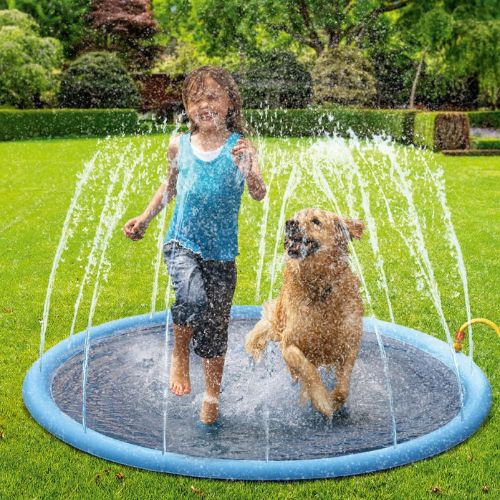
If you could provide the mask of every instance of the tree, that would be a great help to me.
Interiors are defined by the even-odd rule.
[[[409,108],[413,109],[415,105],[415,98],[417,86],[425,59],[429,55],[437,59],[438,52],[442,50],[445,45],[451,38],[453,27],[453,18],[441,8],[438,7],[426,12],[421,18],[419,22],[414,25],[415,31],[413,32],[416,40],[415,46],[419,48],[420,54],[419,60],[411,89],[409,101]]]
[[[63,45],[64,53],[66,57],[73,57],[80,50],[86,35],[83,16],[88,10],[90,4],[90,0],[0,0],[0,8],[16,9],[29,14],[35,19],[39,26],[41,35],[57,38]]]
[[[207,53],[214,55],[233,47],[242,52],[249,53],[257,47],[262,37],[278,39],[284,34],[288,37],[288,43],[294,43],[312,48],[318,57],[326,49],[331,49],[343,44],[352,45],[359,45],[379,17],[389,12],[398,11],[416,0],[271,0],[264,2],[260,0],[200,0],[191,2],[170,0],[155,0],[155,4],[162,12],[160,19],[167,29],[171,26],[170,17],[189,24],[206,42]],[[179,9],[183,11],[184,17],[176,17]]]
[[[480,98],[483,104],[494,108],[500,106],[500,12],[498,0],[472,0],[465,2],[454,0],[447,0],[445,4],[454,17],[454,31],[449,45],[447,54],[451,69],[450,73],[454,77],[476,76],[479,81]]]
[[[38,27],[34,19],[24,13],[14,10],[0,10],[0,103],[11,105],[22,108],[38,107],[46,103],[53,104],[58,82],[58,71],[62,64],[62,47],[58,40],[47,37],[41,37],[38,33]]]
[[[416,88],[421,72],[427,67],[428,73],[433,73],[435,78],[441,80],[441,85],[455,86],[457,80],[474,82],[478,80],[483,102],[493,107],[498,103],[500,84],[500,12],[498,8],[498,0],[448,0],[413,2],[402,14],[397,24],[401,39],[406,43],[407,51],[415,60],[416,70],[412,87]]]
[[[143,69],[151,66],[158,51],[158,47],[153,41],[153,37],[159,31],[159,26],[154,18],[150,0],[92,0],[87,19],[90,25],[99,35],[97,45],[108,50],[114,50],[122,53],[127,64],[134,69]]]

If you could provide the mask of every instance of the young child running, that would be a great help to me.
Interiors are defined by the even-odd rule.
[[[182,93],[183,103],[189,119],[190,132],[173,137],[168,149],[169,172],[166,182],[161,185],[143,214],[128,221],[124,227],[124,234],[133,240],[141,239],[154,216],[176,196],[177,200],[165,239],[164,256],[175,293],[175,302],[172,309],[174,340],[170,372],[170,390],[179,396],[190,393],[189,358],[191,341],[195,353],[203,358],[205,389],[199,420],[207,424],[214,423],[218,418],[220,390],[227,346],[229,315],[236,284],[236,268],[234,259],[238,254],[237,228],[241,197],[246,182],[251,198],[260,201],[265,197],[266,188],[259,169],[255,147],[243,136],[242,104],[238,89],[231,75],[223,68],[204,66],[190,73],[185,80]]]

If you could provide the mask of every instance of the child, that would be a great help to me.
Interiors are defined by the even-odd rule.
[[[231,305],[236,283],[236,269],[234,259],[238,255],[237,226],[241,197],[245,181],[252,198],[261,201],[267,192],[258,166],[256,150],[249,140],[243,138],[242,104],[238,89],[231,75],[222,68],[205,66],[190,73],[185,80],[182,94],[191,132],[173,137],[168,149],[169,172],[167,181],[161,185],[143,214],[128,221],[124,227],[125,235],[133,240],[141,239],[153,217],[177,195],[177,202],[166,236],[164,250],[165,260],[176,296],[172,311],[174,339],[170,373],[170,390],[179,396],[190,393],[189,362],[189,345],[192,340],[195,353],[203,358],[205,381],[205,391],[199,419],[206,424],[214,423],[218,418],[220,389],[227,345],[227,332]]]

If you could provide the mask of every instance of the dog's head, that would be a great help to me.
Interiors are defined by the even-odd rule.
[[[364,227],[363,221],[344,218],[325,210],[309,208],[298,212],[290,219],[285,222],[285,250],[287,257],[294,259],[304,259],[323,251],[332,256],[342,256],[346,254],[348,242],[355,238],[360,240]]]

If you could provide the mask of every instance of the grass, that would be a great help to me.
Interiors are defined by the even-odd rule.
[[[498,496],[498,403],[495,399],[492,410],[483,427],[465,443],[436,457],[392,470],[348,478],[289,483],[254,483],[205,480],[154,473],[111,463],[76,450],[48,434],[30,417],[22,402],[21,388],[24,376],[38,355],[40,325],[48,279],[64,219],[80,172],[97,150],[106,151],[96,162],[97,169],[82,197],[79,219],[57,272],[45,348],[50,348],[68,335],[76,296],[112,172],[122,153],[128,166],[143,153],[125,199],[126,208],[110,241],[108,279],[102,286],[93,324],[150,311],[155,239],[159,227],[153,223],[144,241],[133,243],[124,238],[119,228],[124,221],[142,211],[162,176],[167,138],[158,135],[135,138],[60,140],[0,143],[0,207],[3,218],[0,234],[2,285],[0,292],[0,498],[66,497],[101,498],[197,497],[218,498],[425,498],[437,495],[450,498],[478,498],[486,485],[491,496]],[[454,261],[445,239],[442,212],[436,196],[434,180],[427,176],[424,166],[443,168],[448,203],[467,269],[473,316],[498,320],[500,213],[496,202],[499,198],[500,157],[446,157],[398,146],[391,150],[407,169],[430,257],[439,287],[446,321],[453,332],[464,320],[463,293]],[[367,143],[357,152],[339,142],[330,156],[336,167],[325,175],[342,211],[365,218],[358,182],[350,182],[349,152],[353,152],[367,183],[372,212],[375,219],[396,322],[444,338],[443,329],[427,292],[415,275],[415,265],[396,230],[389,224],[386,209],[372,173],[378,178],[393,209],[394,218],[405,235],[411,235],[412,219],[407,216],[407,203],[390,178],[387,157]],[[304,139],[265,139],[260,145],[263,156],[263,171],[270,188],[270,209],[260,293],[256,292],[261,224],[265,205],[254,202],[245,193],[240,220],[240,246],[238,286],[234,303],[250,304],[266,300],[271,282],[271,268],[281,204],[294,162],[302,178],[285,209],[286,217],[304,206],[332,207],[314,182],[311,141]],[[494,395],[498,395],[497,365],[500,348],[494,333],[479,325],[474,329],[475,359],[492,383]],[[377,286],[378,279],[368,236],[355,244],[377,317],[388,319],[388,310],[384,292]],[[87,287],[76,329],[84,329],[91,291]],[[157,308],[161,308],[167,278],[162,267]],[[279,265],[273,293],[279,289]]]

